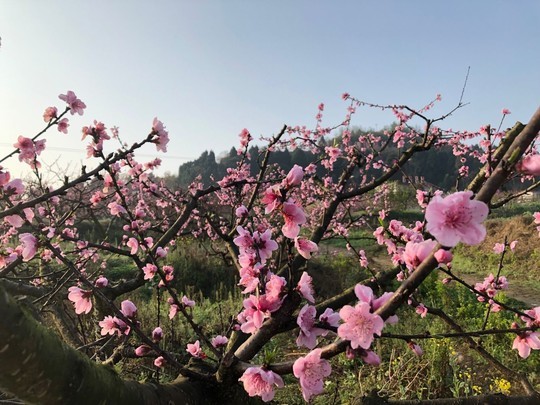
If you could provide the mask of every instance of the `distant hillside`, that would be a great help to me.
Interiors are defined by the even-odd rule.
[[[396,174],[395,179],[399,180],[403,175],[423,177],[424,181],[443,190],[447,190],[456,185],[459,164],[458,158],[454,156],[450,147],[446,147],[439,149],[434,149],[415,155],[403,169],[403,173]],[[205,186],[212,184],[212,177],[216,180],[221,179],[226,173],[226,169],[235,166],[239,159],[237,151],[234,147],[217,163],[214,151],[204,151],[200,157],[195,160],[182,164],[179,168],[177,180],[177,185],[183,188],[187,187],[198,175],[202,175],[202,181]],[[277,164],[287,172],[295,164],[304,167],[317,158],[313,153],[298,148],[293,151],[280,151],[273,153],[270,162]],[[251,169],[251,173],[255,174],[258,168],[258,157],[265,151],[256,146],[249,148]],[[383,160],[390,162],[398,157],[400,151],[391,145],[382,155]],[[475,160],[468,162],[473,174],[480,166],[479,162]],[[334,165],[336,176],[339,176],[340,168],[339,161]],[[317,174],[321,176],[327,172],[322,166],[317,169]],[[352,135],[353,139],[366,132],[356,131]],[[330,140],[332,144],[340,142],[339,136]],[[372,132],[376,135],[383,134]],[[321,141],[325,143],[330,141]]]

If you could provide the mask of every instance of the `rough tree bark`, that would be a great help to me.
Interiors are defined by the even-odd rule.
[[[91,405],[120,404],[195,404],[260,403],[257,399],[249,398],[239,384],[220,384],[204,381],[194,381],[181,376],[171,383],[160,385],[123,380],[112,368],[94,363],[85,356],[66,344],[31,317],[6,291],[0,283],[0,306],[2,315],[0,319],[0,390],[13,395],[30,404],[87,404]]]

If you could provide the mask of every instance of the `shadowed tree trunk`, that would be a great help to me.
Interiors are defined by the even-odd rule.
[[[13,395],[30,404],[129,404],[194,404],[261,403],[248,396],[239,384],[220,385],[209,382],[193,381],[183,376],[168,384],[143,384],[133,381],[124,380],[110,367],[96,364],[85,356],[66,344],[27,314],[0,284],[0,390]]]

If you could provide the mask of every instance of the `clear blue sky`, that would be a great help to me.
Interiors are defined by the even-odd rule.
[[[62,164],[84,162],[84,142],[80,142],[80,128],[96,119],[120,127],[121,136],[130,143],[147,134],[154,116],[158,116],[170,130],[169,159],[163,154],[164,170],[176,173],[178,165],[210,148],[218,154],[237,145],[239,131],[246,126],[255,136],[277,132],[284,123],[313,125],[318,103],[326,103],[325,125],[341,122],[347,105],[339,98],[344,91],[363,100],[379,103],[397,103],[420,107],[440,93],[444,99],[434,114],[449,110],[458,102],[468,65],[471,70],[464,101],[471,103],[441,125],[446,128],[473,130],[486,123],[498,124],[502,107],[511,109],[508,126],[517,120],[526,122],[540,103],[540,2],[536,1],[247,1],[140,1],[130,0],[56,1],[0,0],[0,155],[5,155],[18,135],[33,136],[43,125],[42,112],[48,105],[64,106],[57,96],[71,89],[89,106],[84,116],[72,120],[68,136],[52,131],[48,138],[44,161],[51,162],[60,156]],[[389,124],[393,118],[364,109],[354,120],[353,125],[375,128]],[[3,163],[15,173],[21,168],[16,158]],[[154,149],[147,149],[144,154],[157,155]]]

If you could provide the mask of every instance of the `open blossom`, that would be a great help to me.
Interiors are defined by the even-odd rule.
[[[284,197],[283,191],[279,185],[275,185],[267,188],[264,192],[264,194],[261,200],[262,203],[265,204],[265,214],[269,214],[280,206]]]
[[[91,311],[92,307],[92,300],[91,302],[92,291],[82,290],[80,287],[73,286],[68,289],[69,293],[67,298],[74,303],[75,309],[75,314],[80,314],[84,313],[87,314]]]
[[[57,129],[58,131],[63,133],[66,134],[68,133],[68,127],[70,126],[68,118],[62,118],[57,124]]]
[[[517,350],[521,358],[526,358],[530,355],[531,349],[540,350],[540,340],[537,332],[523,332],[525,333],[518,334],[514,340],[512,348]]]
[[[12,147],[19,149],[19,161],[27,161],[35,159],[36,153],[35,144],[33,140],[29,138],[22,136],[18,136],[18,140]]]
[[[23,247],[22,252],[22,258],[25,263],[30,260],[35,256],[37,249],[37,238],[33,235],[29,233],[24,233],[19,235],[19,239],[22,243]]]
[[[157,266],[153,265],[155,264],[148,263],[142,268],[144,273],[144,280],[150,280],[154,278],[155,274],[157,271]]]
[[[44,121],[48,123],[49,122],[53,119],[57,117],[57,113],[58,111],[56,107],[47,107],[44,112],[43,117]]]
[[[300,328],[299,335],[296,342],[299,347],[305,346],[309,349],[313,349],[317,344],[317,337],[322,335],[326,335],[328,331],[320,328],[316,328],[315,325],[316,307],[306,304],[299,312],[297,319],[297,323]]]
[[[240,205],[235,211],[235,215],[240,218],[242,218],[247,217],[249,213],[247,208],[243,205]]]
[[[516,164],[516,169],[523,174],[536,176],[540,175],[540,155],[531,155],[524,157],[521,161]]]
[[[186,351],[192,355],[194,357],[200,358],[204,358],[206,357],[205,353],[201,350],[199,339],[192,344],[187,344],[187,346]]]
[[[166,131],[164,126],[162,122],[155,117],[153,121],[152,131],[157,134],[157,138],[153,141],[156,145],[157,151],[167,152],[167,145],[169,141],[168,131]]]
[[[268,402],[272,400],[275,394],[274,390],[274,386],[281,388],[285,385],[281,377],[281,376],[269,370],[265,370],[260,367],[249,367],[239,379],[239,381],[243,382],[244,388],[250,397],[256,396],[260,396],[264,402]]]
[[[110,211],[111,215],[119,216],[121,214],[127,214],[127,212],[125,208],[121,205],[115,202],[112,202],[108,204],[108,207]]]
[[[99,326],[102,328],[101,333],[102,336],[108,335],[114,335],[115,333],[120,337],[123,333],[128,334],[130,329],[122,320],[116,317],[106,316],[103,320],[99,322]]]
[[[62,94],[58,97],[67,103],[69,108],[70,108],[70,112],[73,116],[76,113],[80,114],[78,115],[83,115],[83,111],[86,107],[86,104],[76,97],[75,93],[72,90],[68,91],[66,95]]]
[[[426,317],[428,313],[428,309],[421,303],[415,308],[416,313],[420,315],[423,319],[424,318]]]
[[[304,212],[302,208],[295,204],[292,200],[288,200],[287,202],[283,203],[282,213],[285,219],[285,223],[282,228],[282,232],[284,236],[291,239],[295,239],[298,235],[300,231],[300,226],[306,222],[306,217]]]
[[[500,254],[504,252],[505,248],[505,244],[503,243],[495,243],[494,247],[493,248],[493,252],[497,254]]]
[[[272,252],[278,249],[278,243],[271,239],[272,235],[270,228],[261,233],[258,231],[253,232],[253,235],[241,226],[237,226],[237,230],[240,236],[236,237],[233,241],[240,249],[241,256],[252,252],[257,253],[262,264],[272,256]]]
[[[322,349],[319,348],[311,351],[307,356],[298,358],[293,365],[293,372],[296,377],[299,378],[304,400],[309,402],[312,396],[321,394],[324,390],[324,384],[323,379],[331,374],[331,368],[330,363],[326,360],[321,358]]]
[[[191,307],[191,308],[195,306],[195,301],[190,299],[186,296],[184,295],[181,299],[182,304],[186,307]]]
[[[295,240],[295,246],[298,251],[298,253],[306,259],[310,260],[312,252],[317,252],[318,248],[317,244],[311,241],[306,238],[300,237],[296,237]]]
[[[139,248],[139,244],[136,238],[130,237],[132,238],[129,238],[127,243],[126,244],[127,246],[131,248],[130,254],[133,255],[137,254],[138,248]]]
[[[226,346],[228,342],[228,338],[224,336],[220,335],[213,337],[211,341],[211,342],[214,347],[217,348]]]
[[[314,295],[314,291],[312,283],[312,277],[308,273],[304,271],[297,285],[297,289],[301,296],[311,303],[315,303]]]
[[[353,349],[360,347],[364,349],[368,349],[373,341],[375,334],[380,335],[384,326],[384,322],[380,316],[371,312],[369,303],[364,302],[360,302],[354,307],[346,305],[338,312],[344,323],[340,325],[337,331],[339,337],[345,340],[349,340]]]
[[[439,196],[435,196],[428,205],[425,216],[427,222],[426,229],[443,245],[449,247],[455,246],[460,242],[471,245],[475,245],[480,243],[484,240],[486,233],[486,229],[482,224],[488,214],[489,210],[487,205],[481,201],[471,200],[473,193],[469,191],[455,193],[443,198]]]

